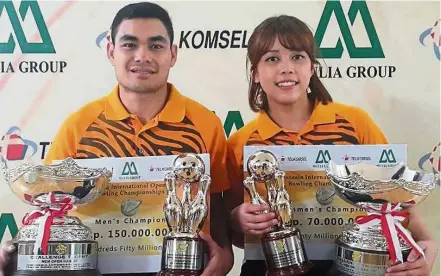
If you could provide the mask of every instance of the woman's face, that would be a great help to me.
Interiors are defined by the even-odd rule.
[[[262,56],[257,66],[257,69],[254,75],[254,81],[260,84],[266,94],[270,108],[275,105],[292,105],[300,99],[307,96],[307,89],[309,85],[310,79],[314,72],[311,59],[305,51],[296,51],[285,48],[280,42],[278,38],[274,43],[270,50]]]

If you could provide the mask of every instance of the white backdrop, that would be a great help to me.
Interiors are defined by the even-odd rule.
[[[359,106],[365,109],[384,131],[391,143],[408,144],[408,162],[411,167],[432,171],[433,167],[429,160],[432,149],[440,142],[440,94],[439,25],[433,26],[440,18],[440,2],[404,1],[370,1],[364,9],[362,4],[349,1],[336,2],[334,8],[321,1],[249,2],[174,2],[168,1],[159,3],[170,12],[175,27],[175,43],[180,44],[181,38],[188,42],[188,48],[184,41],[178,51],[178,62],[171,71],[170,80],[184,94],[200,102],[215,112],[227,124],[236,123],[232,132],[255,116],[248,108],[245,63],[246,49],[241,46],[249,37],[255,26],[267,17],[278,14],[289,14],[304,20],[316,34],[324,10],[329,9],[332,13],[320,47],[334,47],[339,39],[343,48],[341,58],[325,58],[321,61],[328,76],[322,73],[322,79],[336,101]],[[14,132],[20,134],[27,149],[9,148],[12,155],[28,157],[39,162],[60,125],[69,113],[90,101],[107,94],[115,84],[113,69],[106,59],[102,41],[96,41],[98,36],[109,28],[115,14],[127,1],[118,2],[96,1],[39,1],[33,13],[29,12],[25,19],[16,21],[4,9],[0,9],[0,43],[7,42],[11,34],[16,46],[13,52],[7,51],[4,44],[0,44],[0,135],[7,134],[13,125],[20,129]],[[14,224],[7,215],[12,213],[19,228],[22,216],[31,209],[14,197],[4,180],[0,178],[0,238],[1,242],[10,238],[10,226]],[[44,42],[37,27],[47,28],[56,53],[27,53],[12,27],[13,24],[22,26],[26,39],[33,42]],[[237,39],[226,48],[196,48],[192,44],[193,34],[195,45],[199,42],[203,33],[206,37],[208,30],[213,35],[215,31],[233,34]],[[431,229],[439,239],[439,192],[438,190],[418,208],[432,211],[422,214]],[[372,57],[372,53],[356,57],[356,52],[347,46],[350,42],[343,39],[343,34],[353,39],[356,47],[370,47],[369,34],[378,39],[385,58]],[[63,62],[67,65],[62,72],[48,73],[26,73],[20,71],[20,61],[23,69],[31,62]],[[386,77],[352,77],[346,73],[350,66],[372,67],[395,71]],[[368,22],[371,18],[376,35],[363,22]],[[13,1],[16,13],[22,1]],[[439,158],[439,149],[434,154],[436,162]],[[236,258],[237,266],[241,263],[240,254]],[[356,14],[352,25],[350,13]],[[38,10],[45,20],[39,20]],[[438,265],[434,275],[440,275]],[[37,145],[37,151],[33,151],[33,145]],[[343,12],[337,13],[340,6]],[[430,35],[433,28],[434,38]],[[349,31],[344,30],[345,23]]]

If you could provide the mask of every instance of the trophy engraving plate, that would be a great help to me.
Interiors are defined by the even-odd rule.
[[[197,242],[190,239],[186,240],[170,239],[166,240],[165,251],[165,268],[172,270],[201,270],[203,265],[203,247],[201,242]]]
[[[17,270],[51,271],[54,270],[80,270],[97,269],[97,245],[96,241],[91,243],[48,243],[48,254],[44,255],[33,255],[34,245],[33,243],[27,244],[19,244],[18,248],[17,265]]]
[[[306,261],[304,258],[301,237],[292,233],[287,232],[287,237],[283,237],[273,240],[264,241],[262,244],[264,250],[270,258],[268,258],[269,266],[271,267],[280,268],[297,265]]]
[[[389,252],[385,251],[371,251],[369,250],[361,251],[357,249],[346,246],[342,243],[338,243],[336,260],[335,261],[335,265],[343,276],[361,275],[366,276],[371,276],[384,275],[388,266],[390,265]],[[403,253],[407,259],[407,257],[410,252],[411,251],[407,251]]]

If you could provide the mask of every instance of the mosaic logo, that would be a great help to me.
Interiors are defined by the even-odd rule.
[[[125,176],[130,175],[138,175],[137,167],[136,166],[134,162],[126,162],[121,175]]]
[[[331,159],[330,155],[328,150],[320,150],[317,156],[315,163],[318,164],[329,163],[329,162]]]
[[[17,40],[15,42],[13,34],[10,34],[8,41],[0,43],[0,53],[12,54],[14,52],[17,42],[22,53],[29,54],[51,54],[55,53],[55,49],[45,21],[37,1],[22,1],[19,6],[18,11],[18,15],[12,0],[2,0],[0,3],[0,16],[7,15],[12,26],[14,34]],[[27,17],[29,12],[31,12],[35,20],[35,24],[41,37],[41,42],[29,42],[25,35],[21,22]],[[2,12],[6,10],[6,13]]]
[[[339,37],[335,47],[328,48],[321,46],[324,37],[328,29],[332,15],[334,15],[337,20],[340,31],[345,45],[349,55],[352,58],[384,58],[385,56],[374,25],[369,10],[365,1],[352,1],[347,16],[351,25],[354,25],[356,17],[357,18],[361,19],[365,27],[367,35],[371,44],[371,47],[356,47],[353,36],[347,23],[347,19],[342,7],[340,1],[327,1],[315,34],[315,39],[320,49],[321,57],[326,58],[341,58],[343,53],[343,46],[342,41]],[[330,30],[335,27],[333,24]]]
[[[396,159],[394,154],[392,150],[390,149],[388,150],[384,149],[380,157],[379,163],[382,164],[392,163],[396,163]]]
[[[319,150],[315,162],[315,164],[313,164],[313,168],[321,168],[319,169],[327,168],[328,165],[327,165],[331,159],[331,157],[328,150]]]
[[[121,175],[119,178],[121,180],[136,180],[141,178],[141,177],[138,172],[137,166],[136,166],[135,162],[125,162]]]

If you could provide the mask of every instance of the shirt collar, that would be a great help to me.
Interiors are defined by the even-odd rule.
[[[334,123],[336,115],[335,110],[333,103],[329,103],[325,105],[320,102],[316,102],[312,113],[310,118],[306,124],[300,132],[306,133],[312,130],[315,125],[325,124],[330,123]],[[284,130],[274,122],[265,111],[260,111],[257,118],[257,129],[259,133],[263,140],[269,139]]]
[[[166,122],[180,122],[184,119],[186,112],[186,98],[182,95],[179,92],[174,86],[173,84],[169,83],[167,85],[169,93],[169,97],[166,104],[163,108],[158,115],[158,120]],[[119,87],[117,84],[112,90],[108,96],[106,97],[104,114],[106,119],[113,120],[122,120],[127,118],[131,115],[126,109],[122,103],[119,97]]]

